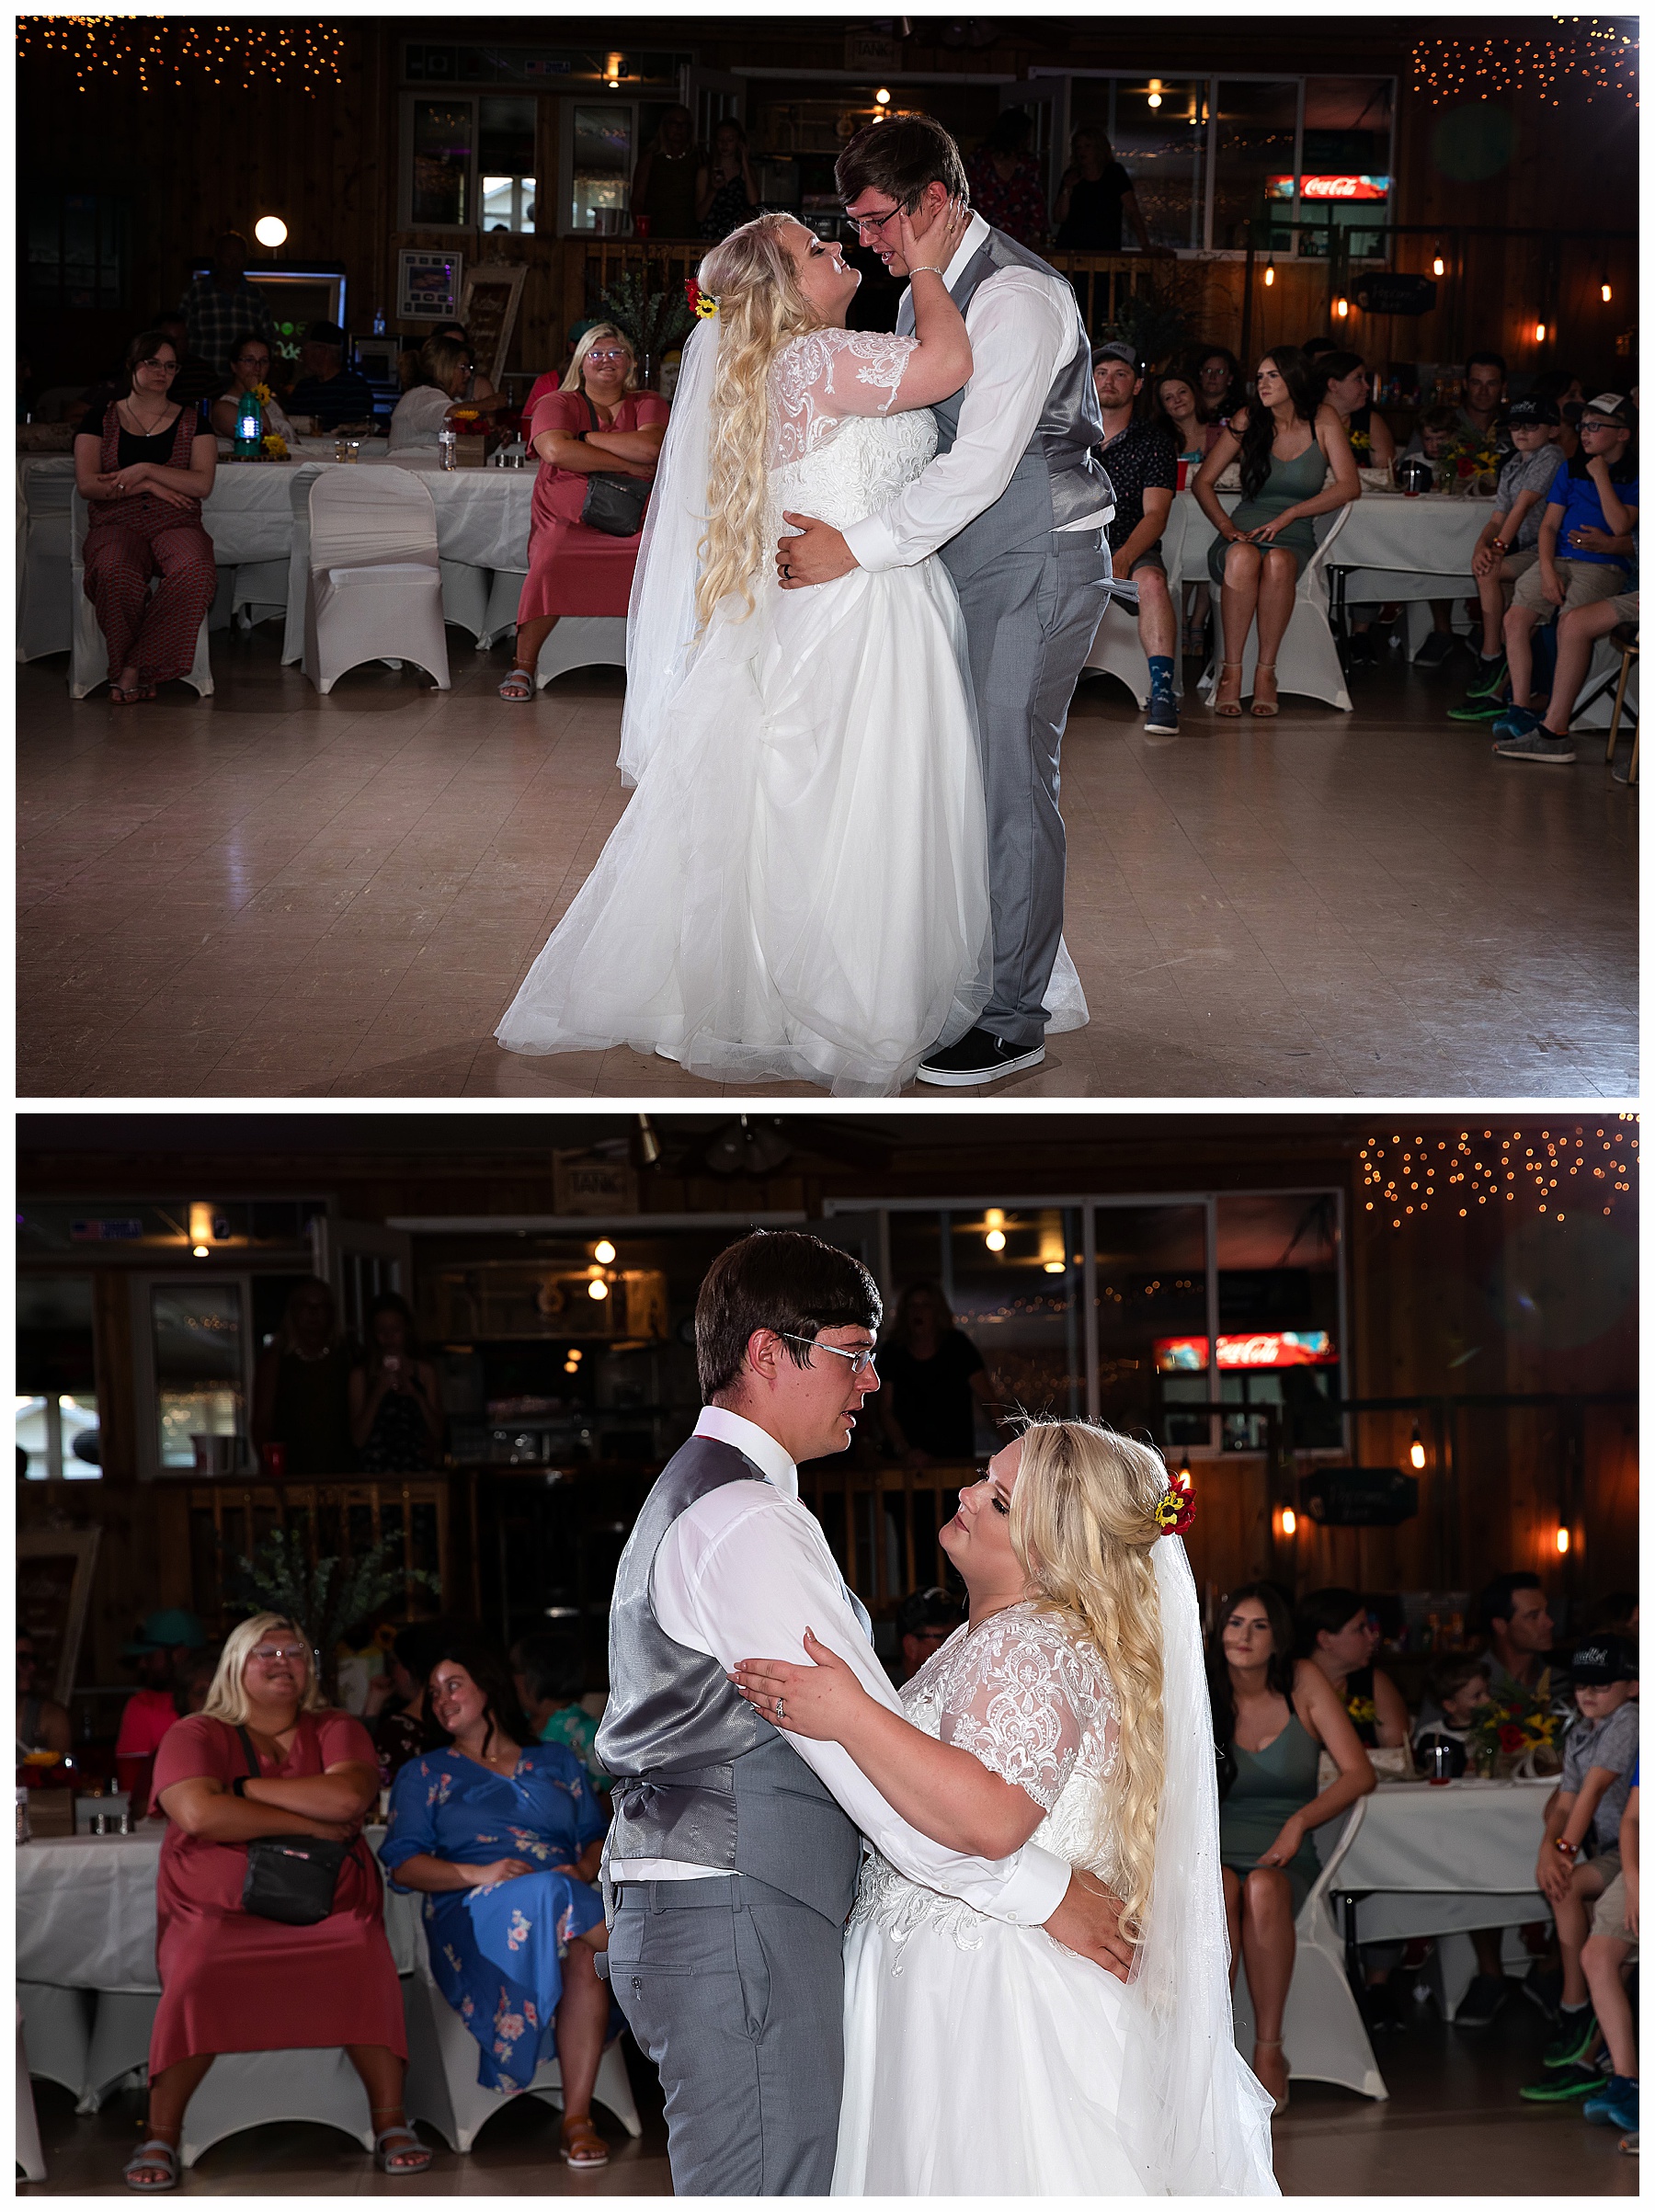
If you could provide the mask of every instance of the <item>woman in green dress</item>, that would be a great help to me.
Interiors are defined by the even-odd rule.
[[[1211,449],[1193,485],[1195,498],[1218,534],[1208,553],[1209,573],[1220,594],[1224,659],[1212,703],[1216,714],[1239,716],[1244,653],[1249,631],[1256,618],[1259,635],[1251,713],[1261,717],[1278,713],[1275,657],[1291,617],[1298,578],[1316,544],[1313,519],[1359,497],[1361,484],[1342,420],[1333,405],[1317,403],[1313,371],[1299,348],[1282,346],[1261,359],[1253,396],[1234,415]],[[1243,498],[1232,514],[1226,513],[1217,494],[1217,479],[1238,455]]]
[[[1208,1675],[1220,1772],[1220,1853],[1230,1940],[1232,1984],[1238,1961],[1245,1958],[1255,2018],[1254,2072],[1284,2109],[1289,2078],[1282,2046],[1282,2023],[1295,1955],[1295,1918],[1320,1869],[1309,1831],[1338,1816],[1375,1786],[1375,1773],[1338,1693],[1315,1664],[1295,1659],[1292,1619],[1281,1592],[1272,1583],[1245,1584],[1221,1608],[1208,1648]],[[1338,1779],[1318,1794],[1318,1766],[1324,1748],[1339,1768]]]

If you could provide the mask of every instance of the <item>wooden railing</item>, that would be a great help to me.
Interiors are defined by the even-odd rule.
[[[946,1562],[938,1542],[938,1531],[953,1516],[959,1490],[980,1478],[981,1468],[974,1462],[935,1463],[920,1470],[878,1466],[861,1468],[818,1463],[801,1470],[801,1489],[820,1521],[848,1584],[876,1617],[890,1613],[908,1591],[941,1579]]]
[[[257,1545],[273,1530],[299,1530],[309,1559],[332,1556],[348,1560],[387,1539],[401,1539],[406,1606],[425,1610],[451,1599],[449,1484],[442,1477],[387,1477],[303,1479],[231,1479],[190,1485],[188,1494],[188,1537],[197,1612],[207,1619],[221,1617],[241,1558],[252,1556]],[[413,1579],[421,1572],[437,1576],[439,1590],[428,1591]]]

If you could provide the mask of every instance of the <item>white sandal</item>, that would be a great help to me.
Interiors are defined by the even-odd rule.
[[[513,667],[498,685],[498,696],[508,702],[528,703],[533,700],[535,693],[534,678],[531,671],[519,667]]]
[[[141,2144],[122,2171],[128,2189],[148,2193],[170,2190],[178,2185],[179,2160],[177,2147],[160,2138],[153,2138]],[[138,2177],[146,2169],[161,2169],[160,2178],[143,2179]]]

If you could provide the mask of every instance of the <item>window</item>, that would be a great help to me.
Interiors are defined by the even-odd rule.
[[[576,232],[619,234],[625,226],[630,198],[630,181],[634,165],[635,111],[631,102],[611,98],[588,102],[571,101],[565,103],[563,137],[566,175],[565,211],[567,229]]]
[[[443,97],[405,96],[405,224],[411,228],[472,228],[531,233],[535,227],[537,101],[533,95],[451,95]]]
[[[1326,256],[1330,228],[1344,233],[1347,249],[1356,258],[1384,251],[1384,234],[1371,226],[1387,222],[1391,203],[1392,82],[1389,78],[1317,78],[1307,79],[1299,201],[1301,255]]]
[[[18,1281],[16,1427],[19,1474],[27,1480],[97,1479],[102,1473],[94,1346],[93,1290],[91,1276],[24,1276]]]
[[[110,196],[64,192],[43,185],[30,188],[27,199],[26,234],[28,302],[31,307],[75,310],[119,309],[125,303],[125,211],[122,203]]]
[[[197,1283],[156,1283],[149,1286],[150,1339],[154,1388],[155,1450],[162,1471],[188,1470],[197,1465],[195,1437],[234,1437],[246,1434],[245,1360],[243,1286],[239,1282],[220,1280]]]
[[[1099,1409],[1103,1418],[1124,1431],[1147,1431],[1164,1448],[1206,1446],[1212,1422],[1206,1413],[1178,1414],[1178,1404],[1205,1405],[1214,1399],[1207,1343],[1208,1316],[1207,1207],[1199,1203],[1100,1206],[1095,1216]]]
[[[1272,178],[1295,176],[1299,86],[1293,80],[1273,81],[1220,80],[1217,94],[1212,245],[1218,250],[1245,248],[1250,232],[1258,249],[1292,250],[1293,200],[1284,205],[1272,197]]]
[[[1118,80],[1114,86],[1114,120],[1111,134],[1116,155],[1133,177],[1135,193],[1152,241],[1158,245],[1199,247],[1204,236],[1208,128],[1206,80]]]
[[[1337,1447],[1341,1441],[1341,1418],[1328,1408],[1341,1396],[1342,1356],[1337,1204],[1334,1193],[1323,1192],[1219,1197],[1216,1203],[1219,1397],[1228,1406],[1284,1408],[1289,1416],[1292,1444],[1300,1449]],[[1264,1442],[1265,1422],[1226,1411],[1222,1435],[1226,1449],[1258,1450]]]

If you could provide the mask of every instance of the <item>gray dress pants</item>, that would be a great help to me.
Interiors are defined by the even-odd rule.
[[[621,1885],[605,1962],[611,1990],[638,2043],[657,2067],[663,2087],[675,2195],[826,2195],[833,2175],[842,2080],[842,1926],[749,1876]]]
[[[1059,752],[1072,694],[1104,606],[1110,560],[1101,531],[1053,532],[1033,546],[1013,547],[959,571],[944,551],[964,614],[986,786],[993,950],[993,989],[978,1024],[1013,1047],[1033,1046],[1044,1038],[1044,1000],[1063,929],[1065,835],[1059,806]]]

